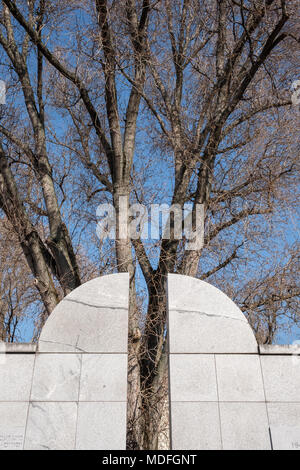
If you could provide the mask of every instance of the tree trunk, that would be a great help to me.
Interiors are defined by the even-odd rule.
[[[143,334],[141,357],[141,389],[143,416],[143,449],[155,450],[158,446],[158,435],[167,393],[168,375],[167,326],[167,314],[166,275],[159,274],[156,272],[153,277],[150,285],[148,285],[149,299],[149,303],[146,320],[145,330]]]
[[[18,193],[14,179],[8,164],[7,158],[4,154],[3,149],[0,149],[0,207],[5,213],[8,219],[12,225],[17,235],[29,266],[35,279],[35,283],[49,316],[59,301],[59,298],[54,285],[50,271],[50,267],[53,262],[51,255],[40,238],[38,233],[30,221],[27,215]]]

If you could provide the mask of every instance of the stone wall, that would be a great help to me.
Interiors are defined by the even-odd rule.
[[[0,356],[0,449],[124,449],[126,445],[127,369],[128,311],[128,274],[116,274],[92,280],[74,291],[60,303],[46,322],[37,347],[33,345],[2,344]]]
[[[168,283],[169,301],[170,369],[170,390],[172,442],[172,449],[208,449],[240,450],[300,449],[300,348],[296,346],[280,346],[258,347],[252,331],[245,317],[235,304],[222,292],[209,284],[189,277],[170,274]]]
[[[173,449],[300,449],[300,347],[284,346],[258,347],[252,331],[244,315],[226,295],[211,285],[193,278],[171,274],[168,278],[169,343],[170,361],[170,398],[171,440]],[[0,449],[125,449],[126,441],[128,307],[128,290],[129,280],[127,274],[116,274],[95,279],[76,289],[59,304],[45,324],[38,345],[0,343]]]

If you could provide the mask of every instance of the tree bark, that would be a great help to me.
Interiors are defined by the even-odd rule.
[[[5,213],[8,219],[14,228],[29,266],[35,279],[35,285],[39,292],[47,313],[50,314],[59,302],[59,298],[54,285],[51,274],[51,265],[54,261],[51,255],[40,238],[38,233],[30,221],[19,196],[13,176],[9,167],[7,158],[4,153],[2,148],[0,151],[0,207]]]

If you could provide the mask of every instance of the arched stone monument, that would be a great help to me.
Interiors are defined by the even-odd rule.
[[[300,364],[299,347],[272,346],[259,348],[251,328],[242,312],[223,292],[207,283],[191,277],[169,274],[168,280],[169,336],[170,368],[170,404],[172,449],[226,449],[240,450],[247,449],[300,449]]]
[[[126,444],[127,370],[128,312],[129,280],[128,274],[114,274],[92,280],[76,289],[59,303],[47,321],[42,331],[38,345],[0,343],[0,449],[70,449],[124,450]],[[185,276],[168,274],[168,298],[170,377],[170,419],[172,449],[300,449],[300,348],[289,346],[258,347],[252,331],[245,317],[239,309],[224,293],[205,282]]]
[[[7,346],[0,358],[0,448],[51,449],[125,449],[126,445],[127,368],[128,316],[128,274],[114,274],[92,280],[77,288],[60,302],[47,321],[42,331],[36,352],[31,345]]]

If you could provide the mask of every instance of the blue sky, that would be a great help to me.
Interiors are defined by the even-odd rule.
[[[152,141],[156,135],[153,123],[146,112],[141,112],[138,123],[139,129],[137,137],[137,147],[134,161],[135,171],[139,173],[144,172],[147,179],[145,187],[150,194],[155,194],[155,203],[170,203],[174,181],[174,172],[170,156],[159,149],[154,147]],[[87,228],[85,220],[80,220],[80,216],[72,214],[74,207],[79,213],[83,208],[95,215],[97,204],[104,199],[110,199],[109,195],[86,204],[80,194],[74,205],[74,199],[66,200],[63,207],[68,227],[72,235],[75,246],[80,243],[86,250],[87,255],[92,259],[98,259],[97,247],[89,243],[89,239],[96,229],[96,225],[93,221]],[[291,217],[288,223],[284,225],[277,224],[276,229],[268,234],[267,228],[264,235],[264,243],[276,248],[279,252],[284,250],[284,239],[290,245],[299,240],[299,221]],[[253,259],[248,263],[239,267],[238,275],[233,282],[238,287],[242,279],[254,273],[263,265],[268,266],[272,261],[272,249],[261,248],[259,260]],[[63,138],[70,120],[49,106],[47,110],[49,122],[59,137]],[[72,166],[70,175],[65,182],[65,191],[71,194],[74,186],[81,177],[83,170],[79,162],[74,160],[74,155],[69,156]],[[55,174],[60,175],[63,169],[63,161],[59,159],[62,148],[49,143],[48,147],[50,159],[54,166]],[[300,328],[292,328],[290,331],[281,332],[277,339],[278,344],[291,343],[295,340],[300,339]],[[30,316],[21,324],[21,335],[23,341],[28,341],[32,335],[32,320]],[[128,100],[129,92],[122,77],[118,82],[118,89],[122,109]],[[58,35],[60,43],[66,47],[75,45],[67,30],[62,29]],[[150,240],[147,246],[151,252],[151,260],[154,268],[158,262],[158,251]],[[145,292],[145,284],[139,267],[137,271],[138,290],[141,294]],[[229,235],[237,240],[244,237],[239,225]],[[84,26],[89,25],[89,19],[81,12],[77,21]],[[34,54],[30,59],[32,79],[34,80],[36,70]],[[7,69],[2,67],[0,77],[6,81]],[[22,98],[18,95],[13,97],[15,104],[22,103]],[[215,260],[206,258],[208,268],[212,267]],[[186,104],[194,98],[186,92]],[[91,177],[91,184],[97,186],[97,182]],[[228,277],[233,276],[233,272],[228,268]],[[218,275],[213,280],[218,287]],[[12,100],[8,89],[8,101]],[[145,306],[148,298],[145,294]],[[58,195],[62,198],[59,188]],[[51,41],[48,46],[51,48]]]

